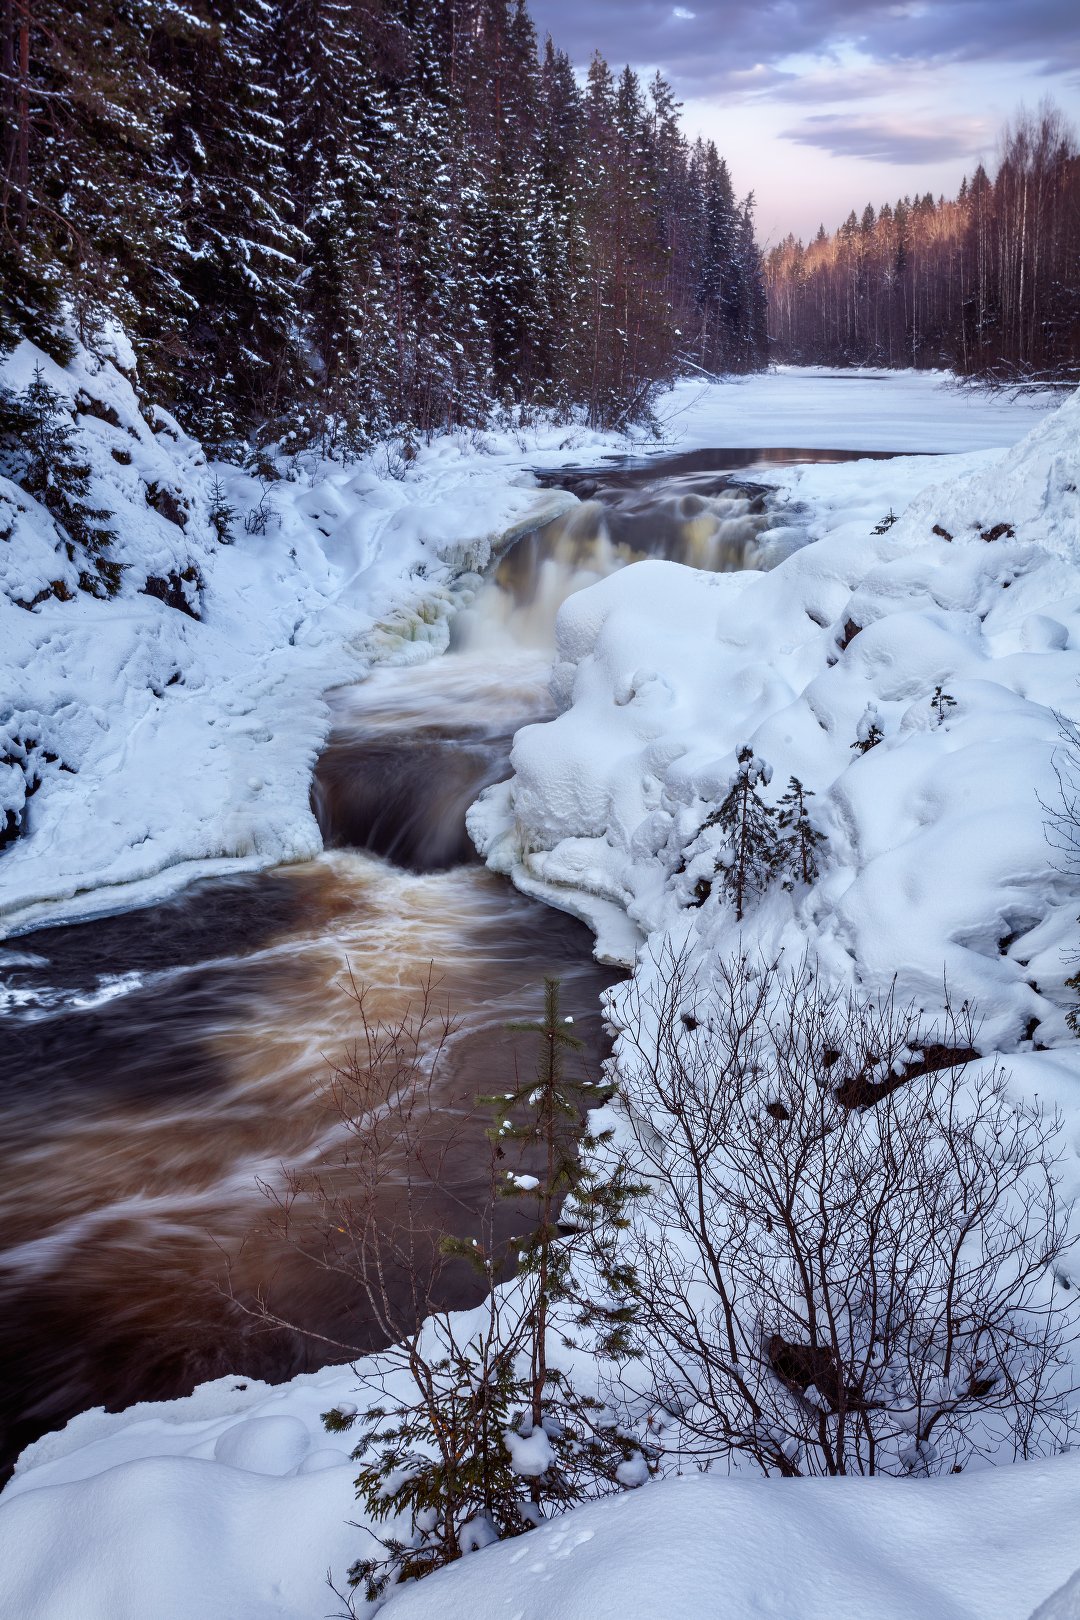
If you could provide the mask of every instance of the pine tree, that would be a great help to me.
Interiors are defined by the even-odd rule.
[[[797,777],[791,775],[787,788],[778,803],[781,859],[786,870],[785,887],[790,888],[797,883],[808,885],[814,882],[818,875],[818,851],[824,843],[824,837],[813,825],[806,802],[813,794],[812,790],[806,789]]]
[[[114,536],[106,521],[112,514],[90,502],[91,475],[89,466],[79,457],[74,441],[74,428],[69,411],[38,365],[28,386],[18,396],[5,389],[0,400],[0,465],[8,476],[45,507],[61,531],[69,559],[83,563],[79,587],[93,595],[112,595],[119,587],[123,567],[107,554]]]

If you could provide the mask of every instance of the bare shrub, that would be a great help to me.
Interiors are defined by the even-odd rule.
[[[1024,1456],[1060,1448],[1069,1436],[1067,1352],[1075,1317],[1054,1298],[1053,1270],[1067,1243],[1066,1218],[1057,1196],[1057,1120],[1011,1097],[999,1067],[960,1071],[976,1036],[968,1010],[951,1010],[931,1029],[916,1010],[825,989],[808,962],[793,970],[740,958],[705,970],[669,952],[645,989],[635,980],[622,1011],[618,1080],[628,1128],[627,1166],[650,1182],[652,1196],[631,1208],[623,1250],[638,1277],[640,1346],[651,1395],[677,1425],[679,1447],[701,1466],[744,1459],[771,1475],[958,1472],[975,1457]]]
[[[281,516],[274,503],[270,484],[262,479],[259,500],[246,514],[244,520],[245,532],[252,535],[264,535],[272,528],[281,526]]]

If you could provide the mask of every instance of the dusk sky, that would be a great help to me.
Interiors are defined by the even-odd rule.
[[[774,242],[790,230],[807,237],[822,222],[832,230],[852,208],[918,191],[951,194],[980,158],[992,168],[999,129],[1023,101],[1033,111],[1048,94],[1075,124],[1080,122],[1080,7],[1075,0],[908,0],[893,4],[848,0],[682,0],[531,0],[530,8],[542,39],[548,31],[582,68],[597,47],[616,69],[628,61],[649,76],[659,66],[683,102],[687,132],[713,137],[728,160],[738,192],[756,191],[760,239]]]

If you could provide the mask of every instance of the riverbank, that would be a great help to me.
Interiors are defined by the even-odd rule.
[[[110,513],[114,556],[125,568],[119,596],[99,601],[81,592],[43,508],[0,479],[12,532],[0,548],[0,607],[6,686],[1,726],[0,811],[20,824],[0,863],[0,935],[158,900],[200,877],[308,858],[322,846],[309,803],[311,772],[329,727],[325,690],[358,679],[376,662],[428,658],[446,647],[450,622],[496,549],[573,503],[565,493],[537,490],[533,470],[594,463],[604,455],[740,444],[930,451],[1007,445],[1018,438],[1039,407],[958,393],[933,374],[777,373],[715,385],[679,384],[661,411],[663,440],[646,446],[564,424],[437,438],[406,461],[400,445],[385,446],[347,467],[311,458],[283,467],[272,482],[207,462],[199,446],[134,390],[131,354],[118,334],[110,351],[82,352],[64,372],[25,342],[0,367],[0,381],[21,388],[39,363],[52,386],[77,409],[75,443],[91,472],[90,496]],[[214,495],[232,514],[230,545],[219,545],[209,517]],[[904,488],[909,496],[924,474],[916,467]],[[49,593],[58,576],[70,601]],[[894,408],[899,439],[889,439]]]

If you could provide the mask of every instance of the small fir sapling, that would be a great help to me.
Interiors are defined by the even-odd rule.
[[[456,1342],[446,1320],[439,1321],[442,1354],[415,1358],[416,1399],[391,1399],[358,1415],[336,1408],[322,1417],[329,1432],[348,1432],[358,1420],[365,1425],[352,1457],[361,1464],[355,1483],[357,1497],[376,1526],[404,1518],[408,1528],[403,1533],[375,1537],[375,1550],[352,1565],[347,1578],[352,1588],[362,1587],[367,1601],[376,1602],[391,1584],[417,1579],[495,1541],[519,1535],[532,1526],[523,1509],[522,1479],[514,1470],[505,1437],[522,1402],[523,1384],[514,1366],[519,1347],[512,1332],[507,1343],[497,1310],[490,1315],[488,1331],[478,1331],[465,1343]]]
[[[122,565],[106,554],[115,534],[106,524],[110,511],[92,505],[88,499],[91,477],[90,466],[80,459],[73,440],[74,427],[60,394],[49,384],[39,363],[29,384],[19,395],[5,389],[0,398],[0,468],[46,508],[63,533],[69,560],[74,562],[80,553],[90,566],[80,572],[80,588],[94,596],[114,595],[121,582]]]
[[[209,523],[220,544],[231,544],[233,539],[232,525],[236,516],[236,508],[228,503],[220,477],[215,476],[210,491]]]
[[[872,535],[876,536],[885,534],[898,520],[898,516],[893,511],[891,507],[888,512],[871,531]]]
[[[518,1270],[528,1296],[529,1406],[507,1440],[524,1473],[522,1441],[529,1442],[530,1476],[534,1520],[545,1517],[545,1508],[569,1506],[582,1499],[643,1482],[649,1470],[643,1447],[615,1423],[600,1401],[577,1390],[563,1371],[551,1365],[548,1355],[553,1319],[558,1307],[571,1307],[577,1325],[592,1328],[594,1351],[606,1357],[625,1356],[634,1309],[631,1299],[634,1280],[615,1253],[615,1235],[625,1223],[627,1204],[645,1190],[626,1181],[620,1169],[605,1177],[580,1158],[578,1147],[584,1125],[582,1103],[588,1082],[566,1080],[564,1055],[581,1049],[582,1043],[571,1031],[572,1019],[561,1016],[559,980],[546,978],[543,1020],[510,1024],[510,1029],[537,1036],[538,1055],[535,1078],[500,1096],[482,1099],[498,1109],[499,1122],[490,1133],[498,1151],[511,1141],[540,1156],[540,1163],[531,1175],[507,1171],[502,1195],[536,1202],[537,1223],[517,1245]],[[574,1261],[587,1250],[592,1273],[602,1286],[585,1294],[574,1280]],[[581,1144],[587,1154],[599,1147],[603,1138],[586,1136]],[[564,1204],[572,1229],[566,1232],[558,1216]]]
[[[737,921],[743,919],[746,904],[749,899],[764,892],[780,868],[781,856],[776,828],[777,810],[761,800],[760,789],[771,781],[772,767],[755,756],[749,745],[743,745],[738,752],[738,769],[726,796],[718,808],[707,817],[701,830],[717,825],[726,835],[726,845],[717,867],[717,877],[735,906]]]
[[[868,704],[857,725],[856,740],[850,745],[852,749],[865,754],[884,739],[884,734],[879,724],[880,716],[873,704]]]
[[[937,685],[931,700],[931,705],[934,711],[938,726],[943,724],[949,711],[957,706],[954,698],[943,690],[942,685]]]
[[[786,870],[783,887],[790,889],[797,883],[808,885],[814,882],[819,874],[818,851],[824,844],[824,837],[812,824],[806,800],[815,795],[793,775],[778,805],[778,823],[780,830],[781,859]]]

